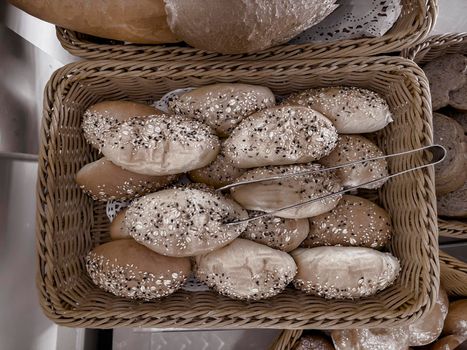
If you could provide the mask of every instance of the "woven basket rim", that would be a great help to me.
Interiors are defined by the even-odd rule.
[[[55,126],[48,121],[48,113],[53,108],[57,92],[62,86],[85,78],[124,74],[131,76],[150,77],[156,74],[165,74],[175,79],[179,76],[183,77],[188,72],[197,72],[201,74],[205,71],[247,72],[259,70],[281,70],[286,69],[297,71],[309,69],[327,71],[341,67],[352,68],[353,65],[367,69],[380,70],[391,66],[393,70],[398,71],[404,69],[410,70],[423,77],[423,73],[420,68],[411,61],[398,57],[373,57],[369,58],[349,58],[337,60],[312,60],[308,61],[294,60],[283,62],[268,61],[258,62],[239,61],[205,62],[194,61],[190,62],[126,62],[109,60],[72,63],[56,71],[47,85],[44,96],[44,107],[39,162],[39,172],[37,190],[37,257],[38,261],[37,284],[40,294],[41,305],[48,317],[61,324],[77,326],[90,326],[100,328],[111,328],[115,325],[135,325],[126,319],[122,320],[115,316],[99,316],[97,311],[91,315],[74,313],[69,310],[61,309],[60,301],[47,290],[44,281],[51,272],[46,270],[53,268],[47,265],[51,253],[45,247],[45,240],[50,239],[47,235],[47,218],[54,215],[52,205],[48,200],[49,193],[45,190],[48,180],[47,172],[51,171],[50,164],[53,160],[48,158],[48,145],[50,134]],[[431,307],[433,295],[425,297],[425,303],[420,305],[419,309],[394,318],[386,317],[371,319],[377,323],[384,323],[387,319],[403,321],[412,320],[420,317]],[[430,262],[430,284],[434,289],[439,283],[439,276],[438,255],[434,246],[427,252]],[[246,328],[256,327],[262,317],[254,316],[250,317],[251,323],[246,323],[244,319],[237,317],[224,316],[241,324]],[[428,113],[430,103],[426,85],[420,85],[426,95],[422,98],[423,110]],[[274,324],[269,325],[266,321],[261,327],[268,328],[282,328]],[[284,322],[289,322],[289,318],[284,318]],[[197,324],[195,328],[204,328]],[[165,317],[170,318],[175,316],[168,315]],[[296,328],[302,328],[299,323]]]
[[[380,55],[402,50],[424,40],[435,24],[439,9],[438,0],[413,0],[418,2],[419,13],[410,23],[410,27],[396,32],[391,31],[381,37],[339,40],[329,43],[321,43],[290,45],[281,45],[249,55],[220,55],[215,53],[174,44],[161,45],[115,44],[99,44],[92,41],[92,37],[70,30],[58,27],[56,29],[57,37],[63,47],[72,54],[86,59],[104,59],[137,60],[170,59],[192,59],[196,57],[200,59],[224,59],[228,60],[237,59],[270,59],[274,60],[291,59],[295,57],[306,58],[324,58],[370,56]]]

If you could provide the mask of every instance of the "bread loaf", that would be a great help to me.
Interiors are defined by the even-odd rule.
[[[212,252],[196,257],[196,267],[195,271],[196,277],[221,294],[237,299],[256,300],[272,297],[283,291],[293,278],[296,272],[296,266],[292,258],[287,253],[273,249],[261,244],[242,239],[237,239],[228,245]]]
[[[408,334],[405,327],[397,327],[393,328],[387,328],[383,329],[379,328],[371,329],[355,329],[333,330],[331,334],[333,341],[336,350],[383,350],[408,350]]]
[[[287,206],[305,202],[311,199],[340,191],[342,188],[336,176],[331,172],[322,172],[309,175],[294,176],[278,180],[257,183],[253,183],[232,188],[231,193],[232,197],[246,209],[267,212],[274,211]],[[274,215],[279,217],[295,219],[306,218],[322,214],[334,208],[342,195],[336,195],[321,200],[278,212]],[[310,170],[317,170],[322,169],[320,165],[311,163],[299,165],[268,167],[252,169],[248,171],[237,179],[237,182],[261,179],[279,175],[300,172]]]
[[[132,238],[126,230],[125,231],[124,222],[125,214],[127,209],[126,208],[117,213],[113,221],[111,222],[109,230],[111,240],[128,239],[132,239]]]
[[[275,96],[269,88],[261,86],[244,84],[235,84],[221,83],[200,87],[169,100],[169,110],[176,114],[192,118],[201,122],[213,128],[217,135],[221,137],[228,137],[234,128],[246,117],[256,112],[265,108],[274,106],[275,102]]]
[[[467,336],[457,335],[448,335],[450,336],[446,336],[439,339],[430,346],[430,350],[464,350],[464,348],[459,347],[459,345],[464,344],[467,340]]]
[[[133,173],[115,165],[104,157],[96,161],[88,164],[81,168],[76,175],[76,181],[80,188],[88,194],[95,200],[105,201],[117,199],[118,200],[128,200],[160,189],[172,183],[178,179],[178,175],[160,176],[155,176]]]
[[[321,296],[330,299],[350,299],[370,296],[386,288],[394,282],[399,272],[399,261],[389,253],[383,253],[369,248],[355,247],[319,247],[315,248],[298,248],[291,253],[297,265],[298,271],[294,281],[295,287],[309,294]]]
[[[162,297],[171,294],[181,287],[190,273],[191,267],[189,258],[177,258],[162,256],[152,251],[130,239],[109,242],[94,248],[86,257],[86,269],[93,282],[101,288],[119,297],[149,300]]]
[[[460,218],[467,218],[467,180],[461,188],[442,196],[437,197],[437,205],[438,215],[443,216],[453,217]]]
[[[224,155],[238,167],[243,168],[249,168],[270,165],[282,165],[311,162],[329,154],[335,146],[337,141],[337,133],[331,122],[320,113],[306,107],[285,106],[265,109],[254,114],[245,119],[235,128],[230,136],[224,143]]]
[[[464,134],[467,134],[467,112],[460,111],[452,108],[448,109],[443,109],[443,114],[453,119],[461,125],[464,131]]]
[[[449,97],[449,104],[456,109],[457,109],[461,111],[467,111],[467,81],[460,89],[453,91],[450,92]]]
[[[382,129],[393,120],[389,106],[385,100],[377,93],[366,89],[355,87],[341,87],[326,87],[306,90],[290,96],[282,103],[286,105],[297,105],[311,108],[321,113],[331,120],[339,134],[356,134],[373,132]]]
[[[467,299],[461,299],[450,303],[448,313],[444,323],[443,334],[447,335],[454,334],[465,336],[467,337]]]
[[[333,350],[335,349],[331,342],[327,338],[320,334],[314,334],[308,335],[302,335],[298,341],[295,344],[291,350]]]
[[[385,247],[392,236],[391,224],[391,220],[388,214],[385,210],[368,200],[360,197],[349,195],[344,195],[335,208],[328,212],[309,219],[310,225],[310,231],[307,237],[302,244],[303,247],[331,246],[339,245],[344,246],[359,246],[377,249]]]
[[[337,145],[333,151],[327,156],[318,161],[326,167],[330,167],[367,159],[384,156],[384,153],[374,143],[362,136],[358,135],[340,135]],[[343,186],[348,187],[360,186],[362,184],[382,178],[388,175],[388,169],[386,159],[379,160],[366,162],[353,165],[338,169],[336,173],[340,179]],[[385,179],[372,183],[360,187],[364,188],[373,189],[381,187],[388,179]]]
[[[78,0],[42,0],[38,1],[22,0],[8,0],[14,5],[28,13],[45,21],[73,30],[83,33],[104,38],[146,44],[172,43],[179,41],[169,28],[163,0],[102,0],[98,1]]]
[[[225,223],[237,219],[244,219],[248,217],[248,213],[232,200],[226,198],[214,191],[186,187],[163,190],[134,200],[127,210],[124,220],[124,229],[137,241],[158,253],[169,256],[191,256],[203,254],[219,248],[229,243],[241,234],[246,227],[246,223],[235,225],[226,225]]]
[[[165,0],[169,26],[176,35],[195,48],[227,54],[254,52],[287,42],[301,32],[319,22],[332,12],[337,7],[334,0],[310,0],[306,1],[280,0],[235,1],[224,0]]]

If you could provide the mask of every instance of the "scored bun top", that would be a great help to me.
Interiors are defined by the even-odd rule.
[[[195,48],[228,54],[256,52],[287,41],[322,20],[336,8],[335,0],[309,0],[305,1],[285,0],[267,0],[245,1],[217,0],[165,0],[169,26],[176,35]]]
[[[306,107],[284,106],[264,109],[244,119],[232,132],[230,136],[224,143],[224,155],[240,168],[251,168],[270,165],[282,165],[311,162],[329,154],[336,145],[338,135],[332,123],[320,113]]]
[[[244,118],[255,112],[274,105],[275,101],[274,95],[270,89],[262,86],[242,84],[233,84],[221,83],[200,87],[195,89],[182,95],[178,95],[168,102],[170,111],[176,114],[189,117],[204,123],[213,128],[217,135],[221,137],[225,137],[229,136],[231,132],[240,122]]]

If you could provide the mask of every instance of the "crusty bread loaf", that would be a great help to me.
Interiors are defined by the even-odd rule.
[[[124,222],[125,214],[127,209],[125,208],[119,212],[118,213],[113,220],[110,225],[109,230],[111,240],[128,239],[132,239],[132,238],[126,230],[124,226]]]
[[[385,210],[368,200],[360,197],[349,195],[343,195],[337,206],[328,212],[309,219],[310,225],[310,231],[307,237],[302,243],[302,247],[333,246],[337,245],[346,246],[359,246],[377,249],[386,246],[392,235],[391,219]]]
[[[451,335],[440,338],[430,346],[430,350],[465,350],[465,346],[464,348],[459,347],[459,345],[464,344],[467,340],[467,335]]]
[[[305,202],[311,199],[340,191],[342,187],[333,172],[321,172],[309,175],[295,176],[290,177],[279,180],[269,181],[238,186],[231,189],[232,197],[246,209],[259,211],[270,212],[287,206]],[[296,219],[312,217],[326,212],[334,208],[342,195],[337,195],[314,202],[302,205],[298,207],[284,210],[273,215],[280,217]],[[248,171],[237,179],[237,182],[268,178],[274,176],[312,170],[318,170],[322,168],[319,164],[308,163],[308,164],[268,167],[252,169]]]
[[[467,180],[462,187],[454,191],[444,195],[438,196],[437,201],[437,207],[438,215],[443,216],[461,218],[467,218]]]
[[[318,247],[314,248],[298,248],[291,253],[297,265],[298,271],[294,281],[295,287],[309,294],[316,295],[331,299],[359,298],[372,295],[386,288],[394,282],[400,270],[399,261],[389,253],[383,253],[369,248],[357,247]]]
[[[264,245],[244,239],[235,239],[232,243],[222,248],[195,258],[196,264],[195,273],[197,278],[216,290],[221,294],[237,299],[256,300],[272,297],[281,292],[292,280],[296,272],[296,265],[290,255],[284,252],[270,248]]]
[[[104,157],[96,161],[88,164],[81,168],[76,175],[76,181],[79,186],[95,200],[105,201],[117,199],[120,200],[128,200],[160,189],[172,183],[178,179],[178,175],[160,176],[155,176],[133,173],[115,165]]]
[[[175,34],[189,44],[196,48],[228,54],[254,52],[279,44],[284,43],[311,26],[321,21],[337,7],[334,0],[309,0],[305,1],[283,0],[267,0],[245,1],[217,0],[165,0],[169,26]]]
[[[317,333],[315,334],[310,334],[302,335],[298,341],[294,345],[292,350],[335,350],[334,346],[333,346],[331,341],[329,340],[323,335]]]
[[[278,217],[269,216],[250,221],[241,235],[242,238],[248,239],[268,246],[272,248],[284,251],[289,252],[297,248],[303,240],[307,237],[309,230],[309,224],[307,219],[286,219]],[[249,216],[254,216],[260,213],[256,212],[252,212]]]
[[[86,256],[86,269],[93,282],[101,288],[117,296],[138,299],[148,300],[165,296],[171,294],[181,287],[191,271],[191,264],[189,258],[177,258],[162,256],[152,251],[130,239],[112,241],[96,247]]]
[[[339,140],[334,150],[327,156],[318,161],[326,167],[330,167],[367,159],[384,156],[384,154],[378,147],[378,146],[363,136],[357,135],[340,135]],[[379,159],[381,160],[372,161],[349,166],[335,170],[341,180],[343,187],[349,187],[358,186],[364,183],[376,180],[384,177],[388,175],[388,169],[386,159]],[[381,187],[387,180],[383,180],[360,187],[364,188],[372,189]]]
[[[204,123],[213,128],[217,135],[221,137],[228,137],[234,128],[246,117],[262,109],[274,106],[275,102],[275,97],[271,90],[266,87],[256,85],[223,83],[200,87],[180,95],[174,96],[173,100],[169,100],[169,110],[176,114],[189,117]]]
[[[248,213],[235,202],[214,191],[187,187],[163,190],[134,200],[127,209],[124,220],[124,229],[137,241],[158,253],[169,256],[193,256],[206,253],[226,245],[240,235],[246,227],[246,223],[235,225],[226,225],[227,222],[237,219],[244,219],[248,217]]]
[[[154,44],[163,43],[171,43],[179,41],[169,28],[163,0],[102,0],[98,1],[78,0],[8,0],[14,5],[28,13],[43,20],[69,29],[99,37],[136,43]]]
[[[321,113],[331,120],[339,134],[349,134],[370,133],[382,129],[393,120],[389,106],[385,100],[377,93],[366,89],[355,87],[340,87],[326,87],[306,90],[292,95],[283,101],[283,105],[297,105],[311,108]]]
[[[456,334],[464,336],[467,336],[467,299],[460,299],[449,304],[448,314],[446,318],[444,323],[443,334],[445,335]]]
[[[404,350],[408,350],[408,334],[405,327],[395,327],[393,328],[386,328],[362,329],[364,328],[355,329],[333,330],[331,334],[333,341],[336,350]]]
[[[456,190],[462,187],[467,178],[467,145],[462,127],[454,120],[444,115],[435,112],[433,116],[434,142],[443,145],[447,150],[447,154],[445,160],[435,166],[435,182],[437,195],[440,196]]]
[[[337,141],[337,133],[331,122],[320,113],[306,107],[294,106],[285,106],[281,107],[274,107],[262,110],[244,119],[233,131],[224,144],[224,154],[239,168],[250,168],[271,165],[282,165],[311,162],[329,154],[335,146]]]
[[[426,64],[423,69],[429,81],[432,101],[432,107],[434,111],[448,105],[450,98],[449,96],[450,92],[460,88],[466,83],[467,59],[464,55],[457,54],[450,54],[438,57]]]

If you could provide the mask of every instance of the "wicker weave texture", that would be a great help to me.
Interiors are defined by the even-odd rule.
[[[97,38],[57,27],[57,36],[63,47],[72,54],[87,59],[108,59],[145,61],[166,60],[205,60],[210,59],[235,60],[274,60],[349,57],[369,56],[380,55],[386,53],[400,51],[405,48],[412,46],[424,39],[434,25],[438,11],[438,0],[401,0],[403,5],[401,14],[398,20],[390,31],[381,37],[346,40],[341,40],[330,43],[321,43],[294,45],[282,45],[250,55],[223,55],[179,45],[135,45]]]
[[[375,135],[379,145],[387,154],[421,147],[433,143],[428,83],[423,73],[413,62],[397,57],[381,57],[334,60],[239,62],[150,62],[93,61],[71,64],[57,71],[52,77],[45,90],[38,177],[37,239],[38,265],[37,281],[41,304],[47,316],[57,323],[72,327],[111,328],[121,326],[139,326],[167,328],[285,328],[289,329],[312,328],[337,328],[391,326],[415,320],[431,308],[439,283],[439,270],[433,169],[418,170],[393,179],[387,183],[379,193],[379,203],[389,211],[393,219],[394,237],[390,249],[401,261],[401,275],[394,285],[375,296],[358,301],[327,301],[321,298],[308,296],[291,288],[271,299],[248,303],[234,300],[209,292],[196,293],[181,291],[161,300],[152,302],[135,302],[112,296],[93,285],[84,269],[84,256],[94,246],[108,240],[108,223],[103,204],[93,202],[74,182],[74,176],[81,167],[98,156],[85,141],[80,128],[82,114],[91,104],[104,100],[117,99],[149,102],[176,88],[206,85],[218,82],[237,82],[266,85],[280,96],[313,87],[343,85],[365,87],[378,92],[386,98],[395,115],[395,121]],[[389,161],[390,171],[397,171],[423,163],[423,155],[418,154]]]
[[[402,52],[402,56],[414,60],[417,64],[422,65],[427,63],[436,58],[446,54],[457,53],[461,53],[467,55],[467,33],[460,33],[456,34],[450,34],[433,36],[421,43],[411,48],[407,49]],[[467,238],[467,220],[454,220],[438,219],[439,233],[442,236],[456,238]]]

